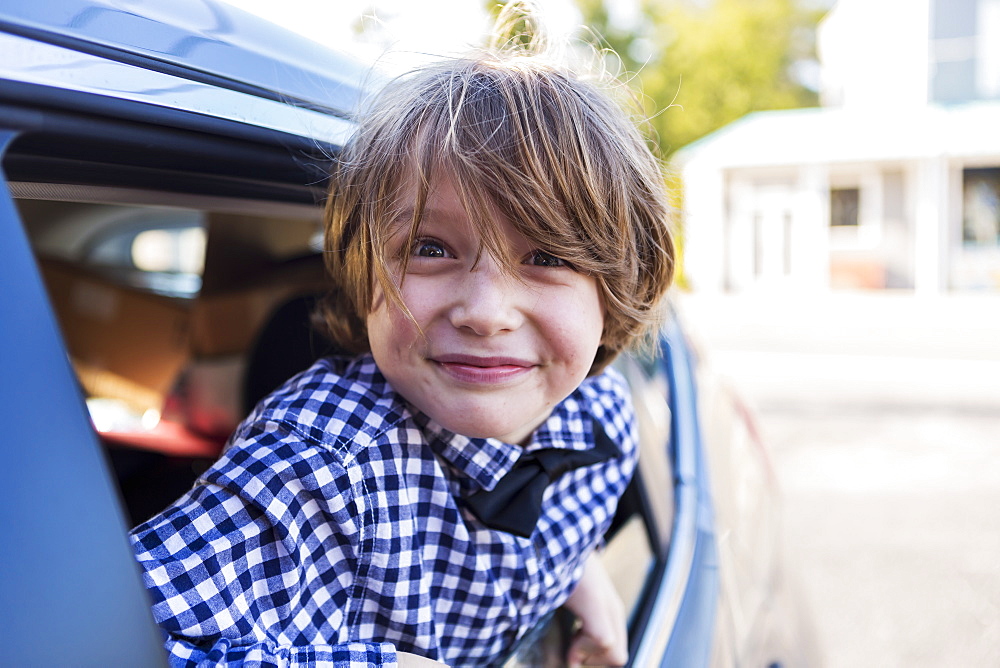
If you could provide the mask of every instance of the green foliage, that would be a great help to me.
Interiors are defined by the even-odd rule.
[[[626,70],[635,73],[649,118],[664,156],[752,111],[816,105],[817,94],[792,78],[793,64],[813,57],[815,26],[822,14],[802,9],[794,0],[640,0],[642,12],[637,25],[624,27],[614,25],[608,14],[607,0],[576,0],[586,24],[592,28],[598,46],[614,49]]]
[[[541,51],[545,49],[545,33],[538,21],[538,14],[529,0],[486,0],[485,8],[493,23],[493,30],[487,40],[491,47],[530,53]]]

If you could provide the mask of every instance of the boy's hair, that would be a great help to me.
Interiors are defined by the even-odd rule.
[[[412,211],[410,239],[414,240],[429,192],[443,176],[450,178],[485,251],[492,254],[515,275],[520,258],[511,257],[494,222],[497,211],[533,244],[595,278],[605,306],[603,339],[590,373],[599,372],[624,349],[653,336],[661,321],[664,297],[673,275],[674,257],[663,174],[633,122],[606,92],[537,56],[486,52],[474,56],[432,64],[395,79],[380,93],[361,120],[358,131],[340,155],[326,210],[326,259],[336,287],[322,309],[329,333],[337,344],[354,353],[369,350],[365,320],[372,306],[374,284],[378,281],[387,299],[407,312],[389,265],[406,257],[391,257],[387,247],[391,223]]]

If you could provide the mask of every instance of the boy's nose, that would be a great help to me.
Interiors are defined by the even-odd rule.
[[[524,288],[515,277],[504,274],[492,259],[484,254],[476,268],[459,278],[454,302],[450,314],[452,325],[460,329],[465,329],[481,336],[488,336],[518,328],[523,320],[523,314],[519,306],[519,294]]]

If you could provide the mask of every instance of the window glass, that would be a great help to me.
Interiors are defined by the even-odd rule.
[[[963,175],[963,243],[969,246],[1000,246],[1000,166],[991,168],[965,169]]]
[[[32,246],[93,424],[112,461],[131,519],[138,521],[155,512],[186,489],[195,473],[178,458],[203,462],[215,457],[232,429],[245,414],[243,396],[246,359],[268,317],[285,301],[300,294],[318,294],[328,283],[321,256],[312,246],[322,213],[317,207],[188,197],[172,193],[114,191],[129,201],[96,201],[113,189],[62,188],[45,184],[19,185],[11,184],[19,214]],[[93,199],[68,201],[67,194]],[[164,485],[167,479],[177,479],[177,485]]]
[[[655,561],[646,523],[641,514],[635,513],[627,519],[613,538],[609,540],[601,557],[604,565],[631,618],[638,609],[649,572]]]
[[[60,260],[95,271],[119,284],[171,297],[194,298],[201,288],[207,238],[205,213],[197,210],[148,206],[19,199],[18,207],[35,250],[45,260]]]
[[[830,190],[831,211],[830,226],[835,227],[857,227],[859,223],[859,211],[860,193],[858,188],[836,188]]]

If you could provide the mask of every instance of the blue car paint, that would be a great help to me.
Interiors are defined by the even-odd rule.
[[[0,2],[0,31],[22,36],[141,67],[297,105],[319,108],[339,116],[357,107],[365,89],[374,76],[368,66],[240,10],[212,0],[172,0],[168,2],[112,2],[108,0],[46,0],[42,2]],[[135,4],[136,11],[129,11],[129,4]]]
[[[675,448],[677,515],[672,546],[693,540],[691,559],[668,563],[667,581],[672,580],[669,570],[672,566],[687,569],[686,583],[661,666],[689,668],[708,665],[714,637],[720,589],[718,557],[715,534],[714,515],[698,412],[694,362],[690,347],[677,321],[672,319],[666,329],[662,350],[674,409],[671,427],[671,440]]]

